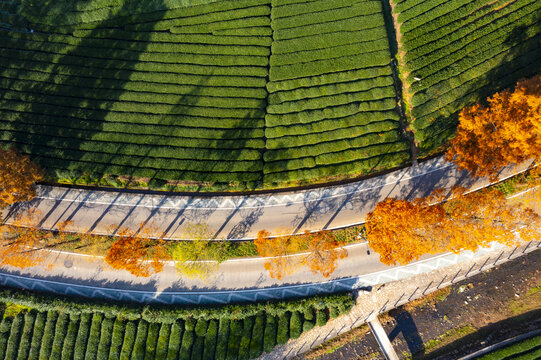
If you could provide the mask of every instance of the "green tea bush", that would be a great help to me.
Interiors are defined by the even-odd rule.
[[[16,360],[18,352],[18,348],[23,329],[25,317],[25,314],[22,312],[15,316],[11,325],[11,329],[7,343],[4,359],[12,360]]]
[[[162,324],[156,323],[150,323],[149,325],[147,337],[146,342],[145,360],[153,360],[155,357],[157,343],[159,334],[160,326]]]
[[[4,358],[5,356],[6,349],[8,340],[10,335],[10,331],[12,323],[12,318],[10,317],[4,317],[0,323],[0,358]]]
[[[339,21],[351,17],[359,17],[381,13],[382,9],[381,3],[377,1],[371,1],[369,2],[360,2],[354,3],[350,6],[346,7],[338,7],[319,12],[312,8],[309,12],[300,14],[292,15],[285,17],[279,17],[281,14],[275,15],[271,25],[275,31],[294,28],[323,23],[331,23],[335,21]],[[291,5],[287,7],[293,11],[297,10]],[[336,6],[337,4],[333,3],[332,5]]]
[[[226,360],[234,360],[238,358],[239,351],[243,328],[243,320],[231,320],[230,329],[227,347],[227,351]]]
[[[17,359],[28,359],[32,339],[32,335],[35,323],[36,317],[36,311],[29,311],[24,314],[24,323],[22,332],[20,342],[18,346],[18,352]]]
[[[329,317],[332,319],[337,318],[340,314],[339,309],[335,307],[333,307],[329,309]]]
[[[285,312],[278,317],[277,324],[277,329],[276,342],[278,345],[282,345],[286,343],[290,338],[290,321],[291,313],[289,312]]]
[[[298,312],[300,311],[295,311],[291,313],[290,326],[290,337],[294,339],[298,338],[301,334],[303,331],[303,322],[302,315]]]
[[[217,342],[215,351],[216,359],[219,360],[225,360],[227,355],[228,341],[230,330],[230,319],[226,318],[219,318],[219,326],[218,331]]]
[[[176,320],[171,326],[171,333],[169,343],[169,347],[166,359],[169,360],[176,360],[181,346],[181,342],[183,337],[184,327],[184,322],[181,320]]]
[[[38,312],[34,324],[32,331],[32,336],[30,349],[28,355],[28,360],[37,360],[39,357],[39,352],[40,348],[46,321],[47,317],[47,313],[43,312]],[[75,356],[73,360],[78,360]],[[0,332],[0,338],[2,336]]]
[[[180,350],[179,356],[179,360],[191,360],[191,350],[195,339],[195,335],[193,330],[194,326],[194,322],[193,319],[187,319],[185,326],[185,331],[183,335]]]
[[[208,326],[204,342],[204,347],[202,360],[212,360],[215,358],[215,354],[218,337],[219,324],[218,320],[210,320]]]
[[[39,360],[45,360],[50,359],[51,349],[53,344],[53,340],[55,336],[55,327],[58,316],[58,312],[49,310],[47,313],[47,317],[44,330],[43,335],[41,342],[41,347],[39,353]],[[98,317],[102,317],[101,316],[97,314]],[[100,321],[101,324],[101,318]]]
[[[266,320],[265,313],[261,312],[255,317],[254,324],[252,331],[249,349],[249,358],[251,359],[256,358],[260,356],[263,350],[264,337],[265,333],[266,326],[265,322]]]
[[[275,316],[268,314],[266,316],[266,320],[264,332],[263,350],[266,352],[270,352],[276,346],[277,340],[276,341],[277,333],[277,320]]]
[[[330,42],[335,46],[359,43],[359,37],[362,37],[362,41],[368,41],[386,38],[387,34],[384,27],[375,27],[377,28],[350,31],[346,32],[345,31],[322,34],[318,34],[306,37],[274,41],[271,48],[272,49],[271,53],[275,55],[322,49],[328,48]]]
[[[238,360],[246,360],[250,359],[250,342],[252,338],[252,332],[254,321],[252,317],[248,317],[243,320],[243,326],[242,335],[240,340],[239,347]]]
[[[63,343],[61,355],[61,359],[66,360],[74,358],[74,352],[75,344],[77,336],[77,332],[79,328],[80,316],[78,315],[69,315],[69,322],[66,336]]]
[[[168,323],[160,324],[159,334],[156,347],[156,351],[155,360],[166,360],[168,351],[172,325]]]
[[[135,360],[144,360],[144,358],[146,347],[146,342],[149,324],[145,320],[140,320],[137,327],[137,331],[133,348],[131,356]]]
[[[137,328],[137,324],[132,321],[127,321],[125,328],[124,337],[120,351],[120,355],[119,359],[126,360],[130,359],[131,354],[134,344],[136,336]]]
[[[324,326],[327,322],[328,318],[327,311],[324,309],[318,309],[317,313],[316,314],[316,325],[319,326]]]
[[[278,30],[274,31],[273,38],[277,40],[283,40],[304,37],[317,34],[330,33],[344,29],[355,30],[369,29],[380,25],[382,20],[381,13],[371,15],[355,17],[336,20],[331,23],[323,23]]]

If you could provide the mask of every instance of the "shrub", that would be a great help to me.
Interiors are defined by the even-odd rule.
[[[17,359],[28,359],[30,349],[31,345],[32,335],[35,323],[36,317],[36,311],[30,311],[24,314],[24,324],[23,328],[20,342],[18,346],[18,352]]]
[[[302,331],[305,332],[309,331],[314,328],[315,324],[315,321],[313,320],[305,320],[303,324]]]
[[[303,325],[302,327],[303,322],[302,315],[297,311],[293,311],[291,315],[290,324],[290,337],[294,339],[298,338],[301,334],[303,330]]]
[[[281,314],[278,319],[278,321],[276,341],[278,345],[282,345],[286,343],[289,339],[290,337],[290,333],[289,329],[291,313],[288,312]]]
[[[266,352],[270,352],[276,346],[277,328],[277,321],[276,317],[269,314],[266,314],[266,322],[265,326],[264,335],[263,350]]]
[[[167,360],[176,360],[181,346],[181,341],[183,337],[184,327],[184,322],[181,320],[176,320],[171,326],[171,333],[169,343],[169,347],[167,353]]]
[[[191,351],[191,359],[194,360],[201,360],[202,358],[203,353],[204,349],[204,342],[205,338],[196,336]]]
[[[265,313],[262,312],[257,314],[255,318],[249,350],[249,358],[251,359],[256,358],[260,356],[263,350],[264,337],[265,331]]]
[[[66,336],[63,343],[61,354],[61,358],[62,360],[66,359],[67,360],[73,359],[74,353],[75,344],[77,336],[77,332],[79,328],[80,319],[79,315],[69,315],[69,321]]]
[[[238,358],[240,360],[248,360],[250,357],[250,342],[252,338],[252,330],[254,322],[253,317],[248,317],[244,319],[243,324],[242,336],[240,340]]]
[[[133,360],[144,360],[145,351],[146,347],[146,343],[148,328],[148,322],[144,321],[145,320],[140,320],[137,327],[137,331],[133,348],[131,356]]]
[[[239,349],[240,345],[240,341],[242,336],[243,325],[241,320],[232,320],[230,324],[230,331],[228,340],[227,353],[226,360],[234,360],[238,358]]]
[[[43,312],[37,312],[36,319],[33,327],[33,331],[32,336],[30,349],[28,355],[28,360],[37,360],[39,356],[39,352],[40,348],[46,321],[47,317],[47,313]],[[0,332],[0,339],[2,335]],[[2,345],[0,342],[0,348]],[[79,360],[75,358],[74,358],[74,360]]]
[[[131,354],[134,346],[138,325],[133,321],[128,321],[125,328],[124,336],[120,353],[120,360],[128,360],[131,358]],[[115,359],[110,359],[113,360]]]
[[[207,321],[203,319],[198,319],[195,326],[195,332],[196,336],[200,337],[204,337],[206,334],[207,329],[208,325],[208,321]]]
[[[187,321],[192,319],[187,319],[185,326],[185,331],[183,335],[182,340],[179,357],[179,360],[191,360],[191,353],[193,342],[194,344],[195,336],[193,329],[194,327],[194,321]]]
[[[147,337],[146,342],[145,360],[154,360],[155,356],[157,343],[159,334],[160,327],[160,323],[150,323],[149,325]]]
[[[0,324],[0,358],[4,359],[5,355],[6,349],[11,327],[12,323],[12,318],[5,317],[7,318],[3,318]]]
[[[162,323],[160,329],[156,347],[156,355],[155,360],[166,360],[168,351],[172,325],[167,323]]]
[[[123,345],[124,336],[126,328],[126,323],[122,320],[120,318],[116,318],[113,326],[111,338],[110,351],[108,355],[108,359],[111,360],[120,359],[121,349]]]
[[[13,320],[11,327],[11,331],[8,338],[7,343],[4,359],[13,360],[17,358],[19,342],[22,334],[24,323],[25,314],[21,312],[21,313],[17,314]]]
[[[216,355],[216,360],[224,360],[226,359],[228,343],[230,328],[230,320],[227,318],[219,318],[219,326],[215,353]]]
[[[55,327],[58,316],[58,313],[54,311],[48,311],[47,316],[45,327],[41,343],[41,347],[39,353],[39,359],[42,360],[50,359],[51,349],[53,344],[53,340],[55,333]],[[101,318],[100,321],[101,324]]]
[[[216,345],[218,337],[218,328],[219,324],[217,320],[210,320],[209,323],[204,342],[203,360],[214,360],[215,356]]]
[[[107,360],[109,357],[109,352],[112,339],[112,335],[114,322],[114,319],[106,317],[103,321],[100,332],[100,340],[98,345],[97,356],[97,360]]]
[[[328,318],[327,311],[323,309],[318,309],[317,313],[316,314],[316,325],[319,326],[324,326],[327,322]]]

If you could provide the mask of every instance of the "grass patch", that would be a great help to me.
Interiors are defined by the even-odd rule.
[[[441,335],[438,338],[430,340],[425,343],[425,350],[427,353],[436,350],[441,347],[456,340],[464,337],[475,332],[477,330],[471,325],[470,324],[454,329],[452,329]]]

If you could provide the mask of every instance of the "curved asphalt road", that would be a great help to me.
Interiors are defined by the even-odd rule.
[[[299,233],[308,230],[333,229],[363,223],[365,217],[378,202],[390,197],[409,199],[427,195],[437,188],[449,189],[456,184],[471,188],[479,188],[490,184],[486,178],[473,180],[466,171],[458,171],[455,165],[447,162],[441,157],[421,163],[418,167],[411,167],[376,177],[348,184],[291,192],[242,196],[164,195],[141,193],[76,189],[62,187],[38,186],[38,196],[29,203],[24,203],[3,212],[4,222],[11,223],[16,213],[33,206],[39,210],[37,225],[44,229],[53,229],[59,222],[72,221],[69,231],[112,235],[121,228],[137,230],[141,223],[153,224],[158,231],[150,236],[160,237],[165,230],[165,239],[188,239],[185,229],[186,224],[207,223],[210,230],[209,238],[236,240],[256,238],[258,230],[266,229],[274,234]],[[513,175],[528,168],[529,163],[505,169],[500,175],[500,179]]]

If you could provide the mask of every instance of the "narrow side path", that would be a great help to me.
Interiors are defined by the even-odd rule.
[[[456,166],[439,157],[424,162],[415,167],[398,170],[391,173],[353,183],[294,192],[237,196],[159,195],[144,193],[86,190],[61,187],[38,186],[38,195],[32,202],[20,204],[2,213],[5,223],[11,223],[17,213],[34,206],[40,211],[36,225],[44,229],[53,229],[58,223],[68,221],[74,222],[65,230],[105,235],[112,235],[121,228],[137,230],[142,223],[151,224],[158,230],[153,236],[158,237],[164,233],[167,239],[186,239],[185,225],[192,223],[207,223],[214,239],[225,239],[234,240],[255,238],[259,230],[266,229],[274,234],[297,233],[309,230],[334,229],[363,223],[366,215],[381,201],[388,197],[410,199],[428,195],[435,189],[442,188],[449,189],[456,185],[477,188],[484,187],[491,183],[486,178],[472,179],[466,171],[458,171]],[[526,171],[531,162],[502,170],[501,179]]]

